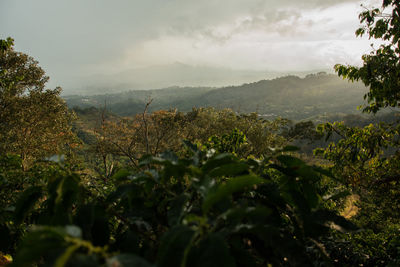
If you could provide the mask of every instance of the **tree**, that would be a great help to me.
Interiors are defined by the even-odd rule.
[[[60,97],[61,88],[52,89],[45,89],[45,85],[49,78],[45,74],[44,70],[38,66],[38,62],[31,57],[23,53],[15,51],[13,47],[13,39],[9,38],[6,40],[1,40],[0,46],[0,148],[1,154],[12,153],[20,155],[22,159],[24,168],[27,168],[34,160],[60,153],[63,151],[66,145],[73,145],[75,141],[70,125],[74,116],[68,109],[65,103]]]
[[[368,54],[363,56],[363,67],[358,67],[352,66],[336,65],[335,68],[339,75],[352,81],[357,80],[361,80],[365,85],[370,87],[369,92],[363,97],[368,100],[368,105],[364,108],[364,112],[370,112],[375,113],[380,109],[386,107],[400,107],[400,4],[399,0],[383,0],[382,6],[379,8],[367,10],[359,15],[360,21],[365,25],[356,31],[356,36],[368,35],[370,39],[381,39],[383,42],[378,49],[374,49]]]
[[[175,110],[167,111],[162,110],[151,113],[147,113],[148,104],[143,113],[130,117],[109,120],[103,115],[101,123],[95,130],[96,141],[91,150],[102,161],[101,168],[106,178],[112,176],[112,169],[110,169],[113,165],[110,161],[111,158],[125,158],[131,166],[137,168],[139,158],[146,154],[156,155],[166,150],[172,150],[177,151],[182,148],[182,142],[183,136],[181,132],[185,123],[184,114]],[[100,168],[94,167],[99,170]]]
[[[358,127],[349,127],[341,123],[319,125],[319,129],[327,134],[327,140],[332,133],[341,139],[337,142],[330,144],[328,148],[315,151],[323,154],[325,158],[333,163],[333,170],[337,177],[350,186],[351,190],[360,197],[356,204],[360,210],[352,220],[367,231],[346,236],[342,245],[337,241],[330,254],[339,254],[345,252],[349,264],[374,266],[378,265],[393,266],[398,266],[400,262],[399,248],[399,239],[393,237],[397,236],[400,223],[399,203],[400,189],[400,123],[368,125],[362,128]],[[335,68],[339,75],[352,81],[361,80],[370,90],[364,97],[369,102],[362,111],[370,113],[375,113],[386,107],[400,107],[400,2],[396,0],[384,0],[381,7],[363,12],[359,15],[360,21],[365,25],[356,31],[356,36],[368,35],[370,39],[379,39],[383,42],[378,48],[363,56],[363,63],[362,67],[336,65]]]
[[[252,156],[259,158],[269,156],[274,149],[283,147],[288,143],[287,139],[280,135],[287,122],[282,119],[268,121],[260,118],[256,113],[240,115],[229,109],[219,110],[208,108],[194,109],[186,114],[173,110],[167,111],[163,110],[147,113],[147,104],[144,112],[131,117],[108,120],[103,116],[101,124],[95,131],[96,141],[90,151],[95,153],[94,161],[101,162],[101,168],[95,167],[99,173],[104,173],[106,178],[112,175],[112,158],[125,159],[134,168],[138,168],[138,161],[143,155],[150,154],[154,156],[166,150],[171,150],[178,153],[186,154],[186,149],[183,145],[183,139],[194,143],[209,146],[220,152],[234,152],[241,158]],[[244,138],[246,136],[246,142],[242,142]],[[236,146],[232,143],[237,141]]]

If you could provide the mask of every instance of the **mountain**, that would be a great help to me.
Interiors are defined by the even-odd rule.
[[[239,85],[263,79],[270,79],[279,76],[286,75],[286,73],[269,71],[239,70],[206,66],[194,66],[177,62],[173,64],[154,66],[143,68],[137,68],[111,74],[106,74],[76,77],[74,82],[75,86],[71,85],[67,85],[64,89],[64,93],[73,94],[90,95],[102,93],[111,93],[122,92],[132,90],[147,90],[157,88],[163,88],[175,86],[186,87],[186,86],[207,87],[219,87],[231,85]],[[303,76],[310,72],[290,72],[293,74]]]
[[[363,104],[363,96],[368,89],[361,83],[350,83],[336,76],[323,73],[318,74],[309,75],[304,78],[300,78],[296,76],[290,76],[269,80],[264,80],[257,82],[234,87],[227,87],[204,94],[198,101],[203,106],[211,106],[219,108],[223,108],[227,107],[245,113],[256,112],[267,117],[269,116],[274,117],[279,116],[292,119],[302,119],[326,113],[357,113],[357,106]]]
[[[279,116],[296,120],[300,120],[322,115],[340,113],[352,114],[359,113],[356,108],[363,103],[363,96],[368,89],[361,83],[351,83],[331,74],[319,73],[308,75],[303,78],[295,76],[287,76],[269,80],[262,80],[252,83],[248,83],[238,86],[218,87],[172,87],[163,89],[142,91],[134,90],[116,94],[108,94],[88,96],[65,96],[67,103],[70,107],[76,106],[83,107],[95,106],[100,107],[106,104],[107,108],[113,112],[124,116],[142,112],[145,104],[149,99],[153,99],[150,110],[168,109],[175,108],[181,111],[187,111],[195,107],[229,108],[242,113],[256,112],[266,117],[275,117]]]

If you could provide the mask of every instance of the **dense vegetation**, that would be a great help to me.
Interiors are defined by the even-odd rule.
[[[254,113],[240,114],[229,109],[194,108],[186,112],[175,110],[149,110],[153,103],[148,99],[133,116],[121,117],[104,109],[78,107],[71,111],[60,97],[60,89],[44,90],[47,76],[34,59],[13,49],[13,39],[0,41],[0,265],[25,266],[394,266],[400,265],[400,154],[399,123],[391,116],[375,118],[376,123],[355,122],[354,116],[346,119],[354,123],[334,122],[315,125],[310,121],[295,123],[279,118],[269,121]],[[338,74],[352,80],[360,80],[369,87],[363,111],[375,113],[387,106],[399,108],[400,4],[396,1],[384,0],[382,8],[361,13],[360,18],[366,25],[356,33],[386,40],[382,46],[363,57],[364,65],[359,67],[336,65]],[[322,146],[314,151],[314,156],[304,154],[292,145],[316,142]],[[321,74],[303,79],[292,77],[285,78],[300,83],[314,79],[332,79],[329,75]]]
[[[87,108],[92,106],[101,107],[106,103],[108,109],[117,114],[124,116],[140,113],[149,99],[154,99],[149,111],[165,110],[176,107],[179,111],[188,112],[194,107],[212,107],[221,109],[228,108],[240,113],[247,113],[256,112],[268,118],[282,117],[295,120],[311,119],[325,114],[345,113],[349,114],[357,113],[357,106],[363,104],[362,95],[366,93],[367,89],[361,82],[355,83],[350,83],[332,74],[319,73],[309,75],[303,78],[295,76],[289,76],[268,80],[264,80],[239,86],[234,86],[219,88],[188,87],[153,90],[131,91],[113,94],[86,96],[77,95],[73,96],[64,96],[69,106],[74,107]]]

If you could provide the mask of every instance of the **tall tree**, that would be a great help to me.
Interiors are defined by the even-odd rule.
[[[13,39],[9,38],[0,42],[0,154],[11,153],[20,155],[23,161],[24,167],[28,167],[31,161],[62,152],[65,147],[74,143],[74,136],[71,130],[70,123],[73,118],[73,114],[68,109],[65,103],[60,97],[61,88],[51,89],[45,89],[45,85],[49,78],[46,76],[44,71],[33,58],[23,53],[15,51],[13,47]]]
[[[352,66],[336,65],[335,68],[339,75],[350,80],[361,80],[364,84],[370,88],[369,92],[363,97],[368,100],[368,105],[364,107],[364,111],[376,113],[380,109],[386,107],[400,107],[400,1],[396,0],[383,0],[381,8],[369,9],[359,14],[360,22],[364,25],[355,32],[358,37],[367,34],[369,38],[381,40],[382,44],[377,49],[373,49],[370,53],[363,56],[363,66],[359,67]]]

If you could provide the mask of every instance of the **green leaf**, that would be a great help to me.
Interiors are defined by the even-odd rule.
[[[206,173],[207,173],[215,168],[219,167],[219,166],[232,163],[236,163],[236,160],[234,156],[230,153],[222,153],[224,154],[219,154],[215,156],[206,162],[206,163],[202,168],[203,172]]]
[[[218,186],[215,191],[213,191],[206,195],[205,199],[202,206],[203,212],[206,213],[213,207],[213,205],[225,198],[231,196],[233,193],[245,190],[246,189],[252,189],[256,185],[261,184],[265,182],[262,178],[255,176],[250,175],[242,176],[230,179],[226,182]]]
[[[221,177],[225,176],[226,177],[230,177],[242,174],[247,171],[248,171],[248,165],[244,163],[235,162],[235,163],[226,164],[215,168],[208,173],[209,176],[214,177]]]
[[[162,237],[158,252],[157,259],[157,265],[161,267],[175,267],[180,266],[184,256],[184,252],[187,247],[191,242],[194,232],[193,230],[186,226],[177,226],[172,228],[167,232]]]
[[[239,207],[232,208],[227,211],[221,215],[219,217],[227,221],[229,224],[234,225],[241,223],[241,221],[245,218],[247,223],[248,222],[263,223],[267,221],[269,217],[272,213],[271,209],[265,206],[247,207],[241,207],[243,206]]]
[[[355,231],[360,229],[354,224],[345,218],[339,215],[332,211],[328,210],[321,210],[316,212],[316,216],[320,221],[331,222],[335,225],[334,226],[333,228],[342,232]]]
[[[182,164],[175,163],[173,164],[166,164],[165,168],[163,170],[162,175],[163,173],[162,179],[161,181],[168,184],[170,181],[170,180],[172,177],[179,178],[183,177],[188,170],[187,170],[186,166]]]
[[[71,224],[72,220],[72,214],[71,212],[74,204],[77,200],[80,188],[79,187],[79,178],[75,175],[72,175],[59,178],[52,184],[49,190],[50,197],[49,200],[49,208],[53,215],[51,220],[51,224],[60,225]]]
[[[97,246],[103,246],[109,243],[110,236],[110,232],[108,218],[107,214],[105,212],[103,207],[92,205],[85,205],[80,207],[79,207],[74,221],[82,230],[84,239],[92,241],[93,244]]]
[[[322,198],[325,200],[331,200],[335,201],[346,197],[352,194],[351,193],[349,190],[345,190],[343,191],[335,192],[335,193],[328,195],[327,195]]]
[[[126,180],[127,177],[131,174],[130,171],[129,171],[125,169],[120,169],[110,178],[113,180],[117,182],[122,182],[120,181]]]
[[[21,223],[25,218],[30,211],[41,197],[43,193],[43,187],[38,186],[34,186],[27,189],[23,192],[22,193],[17,201],[15,211],[15,220],[17,224]]]
[[[72,255],[79,247],[79,245],[70,245],[61,256],[57,258],[56,263],[55,261],[54,267],[64,267],[68,261],[69,259]]]
[[[182,194],[178,196],[171,201],[171,206],[169,211],[168,212],[168,224],[171,226],[173,226],[179,223],[181,218],[182,218],[184,208],[186,203],[188,199],[188,195],[184,194]]]
[[[317,166],[313,166],[313,170],[323,175],[336,180],[336,178],[331,171]]]
[[[15,266],[20,267],[31,266],[38,261],[44,257],[49,255],[56,256],[65,249],[67,244],[64,239],[66,234],[63,228],[59,227],[34,227],[32,231],[26,234],[19,247],[13,262],[11,266]]]
[[[210,267],[232,267],[236,266],[235,261],[229,251],[228,247],[223,238],[220,234],[210,234],[208,237],[200,242],[199,245],[191,249],[189,254],[188,259],[186,266],[201,267],[205,266]]]
[[[142,192],[142,188],[139,185],[131,183],[132,184],[125,184],[120,186],[113,192],[108,196],[107,201],[110,202],[115,202],[119,200],[127,199],[131,199],[132,198],[136,195],[136,196],[140,196]]]
[[[295,157],[287,155],[281,155],[277,157],[277,161],[278,160],[283,164],[288,167],[293,168],[298,168],[305,165],[304,161],[301,160]]]
[[[308,204],[311,209],[316,208],[320,202],[320,197],[317,193],[315,188],[314,185],[309,183],[310,182],[306,182],[304,183],[303,184],[303,192]]]

